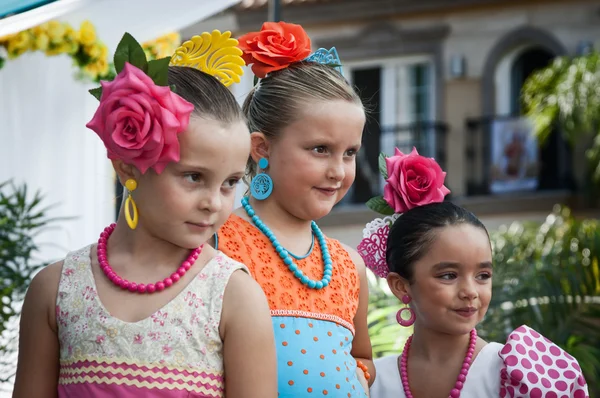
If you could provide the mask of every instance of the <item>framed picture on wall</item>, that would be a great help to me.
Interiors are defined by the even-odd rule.
[[[533,133],[533,128],[530,119],[519,117],[517,118],[505,118],[494,120],[491,127],[491,159],[490,182],[490,192],[496,194],[509,192],[530,191],[536,190],[538,186],[539,158],[539,150],[537,141]]]

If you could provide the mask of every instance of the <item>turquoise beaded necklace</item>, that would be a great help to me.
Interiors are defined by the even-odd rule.
[[[270,241],[280,257],[289,269],[300,282],[309,288],[318,290],[328,286],[331,280],[333,267],[326,240],[323,234],[315,222],[311,220],[311,229],[318,242],[321,249],[324,266],[323,278],[319,281],[312,280],[302,272],[294,262],[288,252],[279,242],[273,233],[262,221],[255,212],[249,202],[247,197],[243,197],[241,203],[248,216],[254,224]]]

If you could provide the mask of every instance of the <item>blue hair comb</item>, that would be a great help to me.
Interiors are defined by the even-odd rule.
[[[324,48],[320,48],[308,56],[304,61],[310,62],[314,62],[334,67],[339,73],[343,75],[340,58],[335,47],[328,50]]]

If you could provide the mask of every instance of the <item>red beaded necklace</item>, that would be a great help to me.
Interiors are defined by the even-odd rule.
[[[459,398],[470,367],[472,358],[474,353],[477,340],[477,333],[474,328],[470,333],[470,343],[463,362],[462,367],[454,387],[449,394],[449,398]],[[408,354],[413,336],[411,335],[406,342],[400,360],[400,373],[403,387],[406,398],[413,398],[409,385],[407,367]]]
[[[180,280],[196,261],[202,250],[202,246],[191,251],[189,256],[173,274],[161,281],[154,283],[147,284],[131,282],[118,276],[109,264],[107,260],[107,249],[106,247],[108,239],[117,225],[113,223],[104,229],[100,236],[98,241],[97,254],[100,267],[109,280],[119,287],[130,292],[145,293],[149,294],[161,291],[171,286],[175,283]]]

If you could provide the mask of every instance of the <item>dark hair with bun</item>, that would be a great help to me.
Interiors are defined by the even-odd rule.
[[[390,231],[387,243],[386,260],[390,271],[398,274],[409,282],[413,281],[413,265],[423,257],[433,242],[439,229],[448,226],[454,226],[464,224],[468,224],[483,230],[489,235],[483,223],[471,212],[449,201],[439,202],[413,208],[400,216],[394,223]]]

